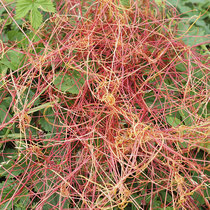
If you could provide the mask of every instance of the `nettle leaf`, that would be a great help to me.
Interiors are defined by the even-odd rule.
[[[50,12],[55,12],[55,9],[53,3],[52,4],[51,0],[17,0],[16,13],[16,19],[22,18],[25,17],[30,11],[30,20],[33,28],[36,29],[41,25],[42,21],[42,15],[39,11],[38,8],[42,9],[43,11]]]
[[[14,163],[14,159],[17,158],[17,151],[15,149],[11,149],[7,148],[5,149],[0,151],[2,153],[0,154],[4,154],[0,157],[0,177],[7,176],[8,176],[8,171],[13,165]],[[14,175],[18,174],[14,172]],[[10,157],[10,158],[8,157],[9,155]],[[4,170],[5,169],[6,169],[8,170]],[[13,175],[13,172],[12,173]]]
[[[189,3],[198,3],[198,4],[202,2],[203,1],[197,0],[191,0],[185,3],[191,2]]]
[[[16,186],[15,182],[13,181],[15,180],[9,179],[8,178],[7,182],[4,182],[0,183],[0,192],[2,196],[3,199],[1,201],[7,196],[8,196],[8,197],[13,195],[13,190],[14,186]]]
[[[140,194],[135,193],[130,196],[134,199],[132,200],[136,200],[134,201],[139,204],[142,202],[143,198],[140,196],[138,195]],[[131,208],[132,210],[136,210],[136,206],[132,203],[131,204]]]
[[[40,98],[35,96],[35,91],[31,89],[27,89],[29,88],[25,89],[26,90],[22,93],[20,98],[16,97],[17,102],[16,107],[17,105],[18,109],[22,110],[24,108],[25,104],[27,104],[32,103],[34,107],[35,106],[36,106],[40,104]]]
[[[205,148],[209,155],[210,153],[210,145],[208,139],[207,141],[207,138],[205,142],[200,144],[200,146]]]
[[[38,29],[42,22],[42,15],[38,10],[37,8],[33,8],[30,13],[30,21],[32,25],[32,26],[34,29]]]
[[[40,39],[41,38],[37,36],[34,32],[30,31],[27,33],[26,34],[32,42],[38,42]],[[22,49],[23,47],[26,51],[28,48],[29,42],[27,38],[25,36],[24,39],[20,42]]]
[[[190,46],[196,45],[203,42],[208,41],[208,37],[203,37],[205,36],[205,32],[203,31],[199,31],[199,28],[198,27],[194,27],[194,30],[189,33],[189,35],[184,38],[183,39],[184,43]]]
[[[42,128],[43,129],[48,132],[52,132],[53,128],[53,125],[52,125],[48,122],[44,119],[46,118],[41,118],[39,121],[40,124]],[[50,118],[51,120],[53,119],[51,118]],[[49,120],[49,117],[48,118]]]
[[[56,74],[56,77],[53,83],[57,89],[65,93],[67,92],[73,94],[79,94],[79,91],[83,84],[84,84],[84,80],[82,76],[76,71],[74,71],[71,76],[67,74]]]
[[[179,111],[179,113],[181,116],[185,125],[189,126],[192,125],[193,121],[193,118],[190,116],[189,112],[188,112],[183,109]]]
[[[188,12],[192,10],[190,7],[183,5],[179,7],[181,13],[186,13],[187,16],[187,12]]]
[[[59,201],[59,195],[55,193],[51,195],[48,199],[46,203],[44,204],[43,209],[49,210],[53,208],[51,207],[58,205]]]
[[[22,53],[12,50],[10,50],[4,55],[3,59],[0,60],[0,63],[4,65],[13,70],[17,70],[19,66],[20,65],[22,60],[24,56]]]
[[[170,114],[172,115],[167,115],[166,118],[167,123],[173,127],[176,127],[182,124],[182,121],[178,118],[179,117],[174,114]]]
[[[162,190],[162,192],[161,190],[159,194],[161,195],[163,201],[164,200],[166,199],[167,203],[168,204],[172,202],[172,197],[168,192],[167,194],[165,190]],[[167,196],[167,197],[166,198],[166,196]]]
[[[0,80],[1,82],[2,78],[6,76],[7,71],[8,67],[4,65],[1,64],[1,60],[0,62],[0,74],[1,80]]]
[[[16,14],[15,18],[17,19],[22,18],[32,9],[34,5],[34,1],[32,0],[17,0],[16,13]]]
[[[15,205],[15,209],[19,210],[20,209],[27,209],[28,204],[30,201],[30,199],[28,195],[28,191],[24,186],[24,189],[22,191],[22,196],[14,198],[15,199],[10,200],[13,196],[13,195],[18,188],[18,182],[13,179],[9,179],[5,182],[0,183],[0,191],[2,198],[1,196],[1,201],[9,200],[6,202],[2,202],[1,209],[14,209],[14,207]]]
[[[130,0],[120,0],[120,3],[125,7],[130,7]]]
[[[0,104],[0,126],[3,122],[5,123],[9,122],[12,117],[10,113],[9,112],[10,106],[12,99],[11,97],[6,97],[8,98],[4,98]],[[10,123],[9,125],[5,127],[2,129],[0,129],[0,138],[2,138],[9,134],[10,130],[8,127],[12,128]],[[0,149],[2,144],[0,142]],[[1,86],[1,82],[0,84]]]
[[[159,197],[156,195],[155,196],[153,200],[153,208],[160,207],[161,207],[162,202],[161,202]]]
[[[163,1],[164,0],[155,0],[156,4],[160,6],[164,6]]]
[[[170,0],[170,2],[167,2],[175,6],[177,6],[178,2],[178,0]]]
[[[178,70],[180,72],[187,72],[187,67],[182,63],[176,65],[176,70]]]
[[[44,11],[49,12],[53,12],[54,13],[55,12],[55,8],[52,2],[50,1],[52,0],[37,0],[38,5],[39,3],[39,8],[40,8]]]
[[[8,112],[7,114],[8,109],[7,108],[4,104],[0,104],[0,114],[1,112],[0,117],[0,122],[1,124],[4,120],[5,123],[9,121],[11,118],[11,116]]]
[[[52,107],[48,107],[50,108],[46,108],[48,109],[44,111],[42,110],[40,111],[44,114],[45,114],[45,117],[44,117],[39,120],[39,124],[40,124],[42,129],[43,129],[47,132],[51,133],[52,135],[58,132],[61,132],[61,127],[54,126],[57,125],[61,125],[61,124],[57,118],[55,117],[54,110],[53,111]],[[42,112],[46,112],[44,113]]]
[[[203,42],[208,41],[208,37],[206,35],[205,37],[205,32],[206,31],[202,30],[202,26],[201,28],[194,26],[188,31],[190,24],[181,22],[183,23],[181,23],[178,24],[178,27],[180,31],[180,35],[182,36],[184,34],[182,41],[187,45],[191,46],[196,45]]]
[[[11,30],[7,32],[8,39],[11,41],[21,41],[24,37],[23,33],[16,30]]]

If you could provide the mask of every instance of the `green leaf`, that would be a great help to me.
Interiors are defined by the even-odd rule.
[[[32,42],[38,42],[40,39],[41,38],[37,36],[33,31],[30,31],[27,33],[26,34]],[[21,45],[26,51],[28,48],[29,43],[28,39],[24,38],[21,42]],[[37,51],[39,48],[36,48]]]
[[[131,195],[133,199],[134,200],[135,200],[137,204],[141,204],[141,203],[143,199],[144,198],[139,195],[140,194],[135,193]],[[133,210],[137,209],[135,205],[132,203],[131,204],[131,209]]]
[[[130,7],[130,0],[120,0],[120,3],[125,7]]]
[[[168,204],[172,202],[172,196],[168,193],[166,193],[166,190],[162,190],[161,192],[160,190],[160,194],[162,198],[162,200],[165,200],[166,198],[167,204]],[[167,199],[166,197],[167,195]]]
[[[183,109],[179,111],[181,117],[182,117],[184,124],[188,126],[192,125],[193,121],[193,120],[189,113]]]
[[[174,115],[176,114],[173,114],[166,116],[166,119],[167,123],[173,127],[177,127],[177,126],[182,124],[182,121],[178,118]]]
[[[6,76],[7,71],[8,67],[4,65],[1,64],[1,60],[0,63],[0,78],[2,78]],[[1,81],[1,80],[0,79],[0,81]]]
[[[27,15],[30,10],[30,21],[32,25],[33,28],[36,29],[41,25],[42,21],[42,15],[38,10],[38,8],[42,9],[43,11],[50,12],[55,12],[55,9],[53,3],[49,0],[19,0],[17,1],[16,12],[16,17],[14,18],[18,19],[23,17]]]
[[[52,0],[37,0],[38,5],[39,3],[39,9],[40,7],[43,11],[50,12],[55,12],[55,8],[52,2],[50,1]]]
[[[2,198],[1,196],[1,201],[4,200],[2,199],[8,195],[8,197],[11,196],[12,196],[12,192],[9,191],[12,191],[14,186],[16,185],[14,181],[15,180],[9,179],[8,178],[7,182],[4,182],[0,183],[0,191]],[[8,194],[9,192],[9,195]]]
[[[194,26],[188,31],[189,26],[190,28],[190,24],[186,23],[182,23],[184,22],[178,24],[178,27],[180,31],[180,35],[183,36],[181,35],[185,34],[184,37],[182,39],[185,44],[191,46],[196,45],[203,42],[208,41],[208,37],[205,37],[205,32],[203,31],[203,27],[198,27]],[[185,32],[186,32],[187,32],[186,35]]]
[[[16,30],[11,30],[7,32],[8,39],[11,41],[21,41],[24,37],[24,35],[20,32]]]
[[[179,7],[181,13],[187,13],[187,12],[192,10],[190,7],[182,5],[182,6]]]
[[[181,64],[176,65],[176,70],[178,70],[180,72],[187,72],[187,70],[185,69],[187,69],[185,65],[183,63],[179,63]]]
[[[4,120],[4,122],[8,122],[11,118],[11,116],[8,112],[7,114],[8,109],[7,108],[4,104],[0,104],[0,114],[1,112],[0,117],[0,122],[1,124]]]
[[[43,209],[47,210],[51,210],[53,206],[54,206],[58,205],[59,201],[59,195],[55,193],[51,195],[48,199],[46,203],[44,204]]]
[[[30,114],[41,110],[45,108],[50,106],[51,105],[55,103],[52,102],[47,102],[49,103],[42,104],[36,107],[30,109],[27,113]]]
[[[24,56],[22,53],[12,50],[10,50],[4,55],[3,59],[0,60],[0,63],[3,64],[9,68],[13,70],[17,70],[22,61],[22,60]]]
[[[1,149],[1,153],[2,155],[0,157],[0,177],[7,176],[9,175],[10,176],[8,172],[11,167],[13,167],[14,161],[15,160],[12,160],[17,158],[17,150],[13,149],[6,148],[6,149],[2,151]],[[9,173],[12,173],[14,175],[18,175],[17,172],[18,171],[11,170],[13,171]],[[9,159],[8,156],[11,156]],[[4,170],[4,168],[6,169],[8,170]]]
[[[32,25],[32,26],[34,29],[38,29],[42,22],[42,15],[38,10],[37,8],[33,8],[31,11],[30,16],[30,21]]]
[[[7,202],[3,203],[2,202],[1,209],[9,209],[7,210],[14,209],[18,209],[16,210],[23,209],[28,209],[27,207],[30,201],[30,199],[28,195],[28,190],[24,187],[21,194],[22,194],[22,196],[11,199],[16,190],[19,190],[17,189],[21,187],[19,185],[18,187],[18,182],[12,179],[9,179],[5,182],[0,183],[0,187],[1,201],[8,200]],[[26,196],[23,196],[24,195]]]
[[[12,99],[9,96],[8,98],[4,98],[1,103],[0,106],[0,126],[3,122],[5,123],[9,122],[12,117],[10,113],[9,114],[9,109],[11,102]],[[12,124],[10,124],[6,126],[2,129],[0,129],[0,137],[1,135],[3,139],[5,137],[9,134]],[[0,142],[0,146],[1,148],[1,144]]]
[[[55,124],[55,116],[52,108],[51,107],[47,109],[45,113],[45,117],[47,118],[47,121],[44,117],[39,120],[39,124],[41,125],[41,128],[48,132],[52,132],[52,134],[55,130],[55,127],[52,125]]]
[[[67,74],[56,74],[56,78],[53,83],[54,83],[55,87],[59,90],[65,93],[67,92],[70,93],[75,94],[79,94],[79,91],[83,84],[84,84],[84,80],[82,76],[77,71],[73,71],[72,76],[71,76]]]
[[[200,0],[191,0],[187,2],[194,3],[198,3],[199,4],[203,2]]]
[[[169,1],[167,2],[173,5],[173,6],[177,6],[178,0],[170,0],[170,3]]]
[[[207,139],[206,142],[200,144],[200,146],[205,148],[209,155],[210,153],[210,145]]]
[[[40,104],[40,98],[36,96],[36,94],[34,90],[30,89],[26,88],[28,89],[25,89],[24,93],[23,91],[22,94],[21,93],[20,98],[16,97],[17,101],[17,104],[16,104],[19,110],[22,110],[24,108],[25,104],[33,103],[31,104],[34,106],[36,106]]]
[[[34,4],[33,2],[35,1],[32,0],[17,0],[16,13],[16,14],[15,18],[18,19],[23,17],[33,8]]]
[[[163,6],[164,7],[163,1],[165,0],[155,0],[156,4],[160,6]]]

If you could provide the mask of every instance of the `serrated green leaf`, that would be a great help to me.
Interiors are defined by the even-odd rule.
[[[179,119],[173,114],[174,115],[170,115],[166,116],[166,119],[167,123],[173,127],[177,127],[177,126],[182,124],[182,121]]]
[[[180,35],[185,34],[183,38],[182,39],[185,44],[191,46],[196,45],[203,42],[208,41],[208,37],[205,37],[205,33],[202,29],[202,27],[198,28],[200,27],[195,27],[195,26],[190,29],[188,32],[188,30],[190,26],[189,24],[185,23],[179,23],[178,27],[181,33]],[[184,33],[187,32],[186,34]]]
[[[15,206],[15,209],[28,209],[27,206],[30,201],[30,199],[28,195],[28,190],[24,187],[21,194],[23,195],[19,197],[17,197],[12,199],[12,202],[11,199],[15,192],[19,187],[17,181],[16,181],[13,179],[9,179],[5,182],[0,183],[0,187],[1,201],[8,200],[7,202],[2,202],[1,207],[1,209],[14,209]],[[26,196],[23,196],[24,195]]]
[[[13,70],[14,70],[18,69],[19,65],[20,65],[24,55],[21,53],[14,50],[10,50],[4,55],[3,59],[0,60],[0,63],[3,64],[9,68]]]
[[[157,5],[165,7],[164,2],[164,0],[155,0],[155,1]]]
[[[185,65],[183,63],[179,63],[181,64],[176,65],[176,70],[178,70],[180,72],[187,72],[187,70],[185,69],[187,69]]]
[[[45,111],[45,116],[47,119],[47,121],[44,117],[39,120],[39,124],[41,125],[41,128],[48,132],[53,132],[54,128],[53,124],[55,123],[55,116],[53,111],[51,107],[49,108]]]
[[[32,9],[34,5],[34,1],[32,0],[17,0],[16,13],[16,14],[15,18],[18,19],[23,17]]]
[[[0,156],[0,177],[5,176],[7,175],[8,177],[8,171],[6,171],[9,170],[13,165],[15,157],[16,159],[17,157],[17,150],[13,149],[5,148],[7,149],[2,150],[4,151],[1,150],[1,154],[4,154]],[[9,156],[10,156],[10,158],[6,157]],[[4,168],[6,169],[8,169],[6,170],[4,170]],[[12,173],[13,175],[13,172]]]
[[[34,29],[38,29],[42,22],[42,15],[38,10],[37,8],[33,8],[31,11],[30,15],[30,19],[32,26]]]
[[[181,13],[187,13],[187,12],[192,10],[190,7],[183,5],[179,7]]]
[[[0,104],[0,114],[1,112],[0,117],[0,122],[1,124],[4,120],[4,122],[8,122],[11,118],[11,116],[8,112],[7,114],[8,110],[7,108],[4,104]]]
[[[4,8],[0,8],[0,14],[1,16],[4,11],[5,13],[5,9]]]
[[[32,42],[38,42],[40,39],[41,38],[37,36],[34,32],[30,31],[27,33],[26,34]],[[21,41],[21,45],[24,47],[25,47],[26,50],[29,44],[29,40],[26,38],[25,38]],[[37,50],[39,49],[38,47]]]
[[[167,194],[165,190],[161,190],[163,191],[160,191],[160,194],[162,198],[162,200],[166,200],[168,205],[169,202],[170,204],[172,200],[172,196],[168,193]],[[166,198],[166,196],[167,196],[167,197]]]
[[[16,105],[20,110],[23,109],[24,105],[27,104],[31,103],[32,101],[32,105],[36,106],[40,104],[40,98],[36,96],[35,91],[31,89],[25,89],[25,91],[21,94],[20,98],[16,97],[17,99],[17,103]]]
[[[210,153],[210,145],[208,141],[205,142],[200,144],[200,146],[205,148],[209,155]]]
[[[53,206],[57,206],[59,202],[59,197],[61,196],[56,193],[55,193],[53,194],[48,198],[46,203],[43,205],[43,209],[46,210],[51,210]],[[70,209],[70,203],[67,199],[66,202],[65,201],[62,205],[63,209]]]
[[[191,2],[189,3],[202,3],[202,1],[200,0],[191,0],[185,3]]]
[[[37,0],[38,5],[39,3],[39,9],[40,7],[43,11],[50,12],[55,12],[55,8],[52,2],[50,1],[52,0]]]
[[[11,41],[21,41],[24,37],[24,35],[20,32],[16,30],[11,30],[7,32],[8,39]]]
[[[183,109],[179,111],[181,117],[182,117],[184,124],[188,126],[192,125],[193,121],[192,117],[190,116],[188,112]]]
[[[120,0],[120,3],[125,7],[130,7],[130,0]]]
[[[4,65],[1,64],[1,60],[0,63],[0,76],[1,78],[6,76],[7,71],[8,67]]]
[[[14,183],[14,180],[10,179],[8,179],[7,182],[4,182],[0,183],[0,191],[2,194],[3,199],[8,193],[9,192],[13,189],[15,181]],[[12,196],[12,193],[11,194]]]
[[[25,16],[30,12],[30,21],[32,25],[33,28],[36,29],[41,25],[42,21],[42,15],[39,11],[38,8],[42,9],[43,11],[50,12],[55,12],[55,9],[53,3],[49,0],[18,0],[17,3],[16,10],[16,14],[15,18],[17,19],[21,18]]]
[[[177,6],[178,0],[170,0],[170,3],[168,0],[168,3],[173,4],[171,5]]]
[[[9,122],[12,117],[10,113],[9,114],[10,109],[9,111],[10,107],[9,109],[12,99],[9,97],[3,99],[0,105],[0,126],[3,122],[5,123]],[[4,129],[0,129],[0,136],[1,136],[0,138],[3,138],[7,136],[11,130],[10,130],[13,125],[14,124],[10,124],[4,127],[2,128]],[[2,144],[0,142],[0,148]]]
[[[84,80],[81,76],[77,71],[74,71],[71,76],[67,74],[56,74],[56,77],[53,83],[57,89],[65,93],[67,92],[70,93],[75,94],[79,94],[79,91],[83,84],[84,84]]]
[[[143,196],[142,198],[139,194],[135,193],[131,195],[133,200],[135,200],[136,203],[139,204],[142,202],[143,198]],[[131,209],[134,210],[136,209],[136,207],[132,202],[131,204]]]

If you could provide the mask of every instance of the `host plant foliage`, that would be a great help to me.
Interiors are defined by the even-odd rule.
[[[201,12],[192,18],[183,11],[184,6],[191,8],[193,4],[202,5],[195,1],[191,3],[184,1],[178,6],[175,1],[123,0],[58,1],[42,0],[27,0],[7,1],[0,1],[0,24],[1,28],[0,53],[0,209],[67,209],[71,208],[98,209],[209,209],[209,175],[209,83],[208,38],[204,33],[200,35],[197,29],[204,29],[209,15],[204,5],[199,7]],[[178,10],[173,5],[177,6]]]
[[[41,13],[40,10],[42,10],[46,12],[50,12],[54,13],[55,12],[55,8],[51,0],[17,0],[16,9],[16,14],[15,18],[18,19],[23,18],[28,15],[33,28],[36,29],[40,26],[43,21],[43,18]]]

